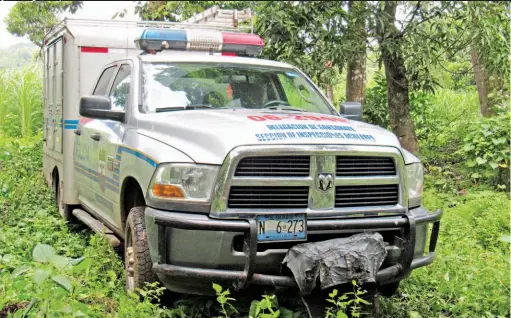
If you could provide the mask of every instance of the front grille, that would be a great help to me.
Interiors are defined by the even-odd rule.
[[[390,185],[364,185],[342,186],[336,186],[335,207],[341,208],[386,205],[397,205],[399,196],[397,183]]]
[[[349,177],[372,176],[379,176],[396,175],[396,170],[394,162],[392,158],[384,157],[349,156],[337,156],[336,161],[336,175],[339,177]]]
[[[309,176],[310,172],[310,156],[272,156],[270,157],[248,157],[241,160],[238,165],[234,176],[261,177],[300,177]]]
[[[272,209],[285,208],[308,208],[308,198],[309,186],[249,186],[232,186],[230,190],[230,194],[228,202],[228,208],[261,209],[268,208]]]

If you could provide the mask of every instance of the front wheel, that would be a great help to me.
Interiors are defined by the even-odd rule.
[[[385,285],[379,286],[378,289],[379,293],[385,297],[390,297],[394,295],[397,291],[399,287],[400,282],[398,280],[397,282],[393,282]]]
[[[144,213],[144,207],[136,207],[131,209],[126,222],[125,235],[125,260],[126,282],[126,288],[128,292],[136,292],[137,289],[141,289],[145,287],[145,283],[151,283],[157,280],[156,276],[152,270],[152,262],[150,256],[145,226]]]

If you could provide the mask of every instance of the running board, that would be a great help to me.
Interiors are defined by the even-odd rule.
[[[81,221],[95,232],[106,238],[111,246],[118,247],[121,243],[119,239],[112,230],[108,228],[100,221],[95,218],[85,211],[80,209],[75,209],[71,212],[75,217]]]

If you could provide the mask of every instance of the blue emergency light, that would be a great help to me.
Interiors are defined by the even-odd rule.
[[[154,51],[158,52],[164,50],[178,50],[199,51],[222,52],[222,55],[234,55],[256,56],[260,54],[264,45],[263,40],[257,35],[253,34],[229,32],[224,32],[213,30],[187,29],[145,29],[139,38],[135,40],[137,48],[147,52]]]

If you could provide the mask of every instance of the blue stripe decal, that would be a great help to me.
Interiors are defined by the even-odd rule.
[[[90,179],[95,182],[99,182],[100,181],[98,177],[91,175],[78,167],[75,167],[75,171],[76,170]],[[110,184],[105,182],[104,184],[105,188],[106,188],[114,192],[115,193],[119,193],[119,189]]]
[[[104,177],[103,176],[99,174],[99,173],[88,168],[79,163],[75,162],[75,168],[79,168],[78,170],[84,174],[88,174],[86,175],[91,179],[96,182],[100,182],[100,178]],[[105,176],[105,181],[110,182],[110,183],[112,187],[119,187],[119,183],[118,180],[114,180],[109,178]],[[109,183],[105,183],[106,186]],[[117,188],[116,191],[118,190]]]
[[[90,178],[90,179],[95,180],[95,178],[93,178],[88,174],[82,170],[77,167],[75,167],[75,171],[76,170],[82,174]],[[120,192],[109,184],[105,184],[105,188],[107,188],[112,191],[116,193]],[[96,192],[95,194],[101,197],[106,200],[109,200],[100,194]]]
[[[78,127],[78,125],[70,125],[66,124],[65,126],[64,124],[64,129],[77,129]]]
[[[114,180],[107,177],[106,180],[106,181],[111,183],[113,186],[118,187],[119,187],[119,183]]]
[[[105,183],[105,188],[106,188],[116,193],[118,193],[118,189],[114,187],[107,183]]]
[[[78,125],[79,121],[80,120],[64,120],[64,124],[71,124]]]
[[[139,152],[123,146],[119,146],[118,149],[118,153],[122,152],[123,151],[127,153],[129,153],[145,161],[154,167],[157,167],[157,163],[153,160],[145,155]]]

